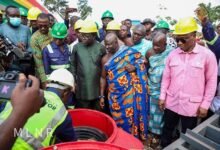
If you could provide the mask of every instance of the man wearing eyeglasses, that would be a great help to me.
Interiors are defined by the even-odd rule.
[[[37,18],[37,24],[39,28],[39,30],[34,33],[31,38],[31,46],[33,50],[33,53],[35,65],[35,69],[37,77],[40,78],[41,83],[43,88],[46,88],[46,82],[47,80],[43,64],[42,53],[43,48],[45,47],[52,42],[53,38],[52,37],[51,32],[49,32],[49,17],[47,14],[41,13]]]
[[[101,74],[101,60],[102,58],[105,54],[105,49],[103,45],[99,43],[95,40],[97,35],[98,30],[96,25],[94,21],[88,20],[83,23],[83,24],[80,30],[78,31],[81,33],[82,41],[75,45],[73,48],[70,61],[70,67],[71,71],[75,78],[76,82],[76,108],[87,108],[91,109],[100,110],[99,99],[99,94],[100,88],[99,86]]]
[[[160,109],[164,111],[164,119],[165,123],[163,128],[161,140],[161,146],[164,147],[168,145],[172,142],[172,133],[180,119],[181,121],[182,132],[185,133],[187,128],[191,129],[197,126],[197,117],[204,118],[207,114],[208,109],[214,96],[216,90],[217,80],[217,64],[214,53],[206,48],[197,44],[196,43],[196,33],[198,26],[194,18],[189,17],[180,20],[176,25],[174,33],[176,37],[178,48],[171,52],[167,59],[165,67],[163,74],[159,104]]]

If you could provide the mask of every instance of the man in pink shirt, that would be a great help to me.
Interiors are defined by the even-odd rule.
[[[188,17],[180,20],[176,25],[174,33],[176,37],[176,41],[178,45],[178,48],[171,52],[167,59],[165,69],[163,74],[159,104],[160,109],[164,110],[164,119],[165,123],[163,128],[161,140],[161,146],[164,147],[168,145],[172,142],[172,134],[174,130],[180,119],[181,119],[182,132],[185,133],[187,128],[192,129],[197,125],[197,117],[202,118],[206,116],[210,105],[213,98],[216,90],[217,80],[217,64],[216,59],[213,53],[208,49],[200,45],[196,44],[196,32],[198,28],[196,21],[192,17]]]

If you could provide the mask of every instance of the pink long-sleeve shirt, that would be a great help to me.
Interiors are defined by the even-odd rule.
[[[171,52],[167,59],[165,69],[163,73],[162,83],[161,88],[160,100],[165,100],[165,107],[170,110],[184,116],[197,116],[197,112],[199,107],[206,109],[208,109],[210,105],[216,91],[217,83],[217,62],[215,57],[213,53],[208,49],[197,44],[191,52],[187,53],[183,51],[179,48]]]

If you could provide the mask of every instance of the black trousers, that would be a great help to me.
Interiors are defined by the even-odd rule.
[[[173,132],[179,121],[181,119],[182,133],[185,133],[187,128],[189,129],[193,129],[197,124],[197,117],[188,117],[180,115],[168,109],[165,109],[164,116],[164,126],[162,131],[161,142],[161,146],[164,147],[168,146],[171,142],[172,144],[172,136]]]
[[[75,108],[83,108],[96,110],[100,111],[101,109],[99,103],[99,99],[89,100],[76,99]]]

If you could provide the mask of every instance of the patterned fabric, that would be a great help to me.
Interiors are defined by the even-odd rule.
[[[152,48],[152,41],[146,40],[147,39],[142,39],[140,43],[131,47],[134,49],[135,49],[142,54],[142,56],[146,57],[145,56],[146,53],[148,53],[146,52]]]
[[[160,135],[162,134],[162,130],[164,123],[163,117],[163,113],[164,112],[160,111],[158,103],[159,96],[149,96],[150,104],[150,113],[149,126],[149,130],[150,132],[155,134]]]
[[[163,53],[154,55],[149,58],[149,62],[150,66],[148,72],[149,76],[148,83],[148,87],[149,91],[148,91],[150,95],[158,95],[160,94],[160,90],[162,77],[163,71],[165,67],[165,63],[166,59],[170,52],[171,52],[172,48],[167,46],[167,48]]]
[[[113,118],[116,122],[118,126],[122,128],[129,133],[140,139],[145,140],[147,135],[147,126],[148,122],[147,117],[148,107],[147,109],[148,104],[146,84],[147,81],[146,70],[141,54],[136,50],[131,48],[123,47],[106,63],[105,68],[107,72],[108,92],[108,97],[110,108],[111,113]],[[136,72],[129,73],[124,69],[127,64],[133,64],[136,68]]]
[[[45,82],[47,78],[46,77],[43,64],[42,56],[42,52],[43,48],[47,46],[52,40],[52,37],[50,31],[47,35],[40,33],[39,29],[38,31],[37,31],[32,35],[31,40],[31,46],[33,50],[33,54],[35,63],[36,75],[40,78],[41,82]]]
[[[167,48],[163,53],[154,55],[149,58],[149,62],[150,66],[148,72],[148,92],[150,96],[150,112],[149,127],[149,131],[150,131],[155,134],[160,135],[161,135],[164,122],[163,121],[163,113],[159,108],[158,103],[160,92],[161,83],[163,71],[165,67],[165,62],[167,57],[172,50],[174,48],[167,46]]]

